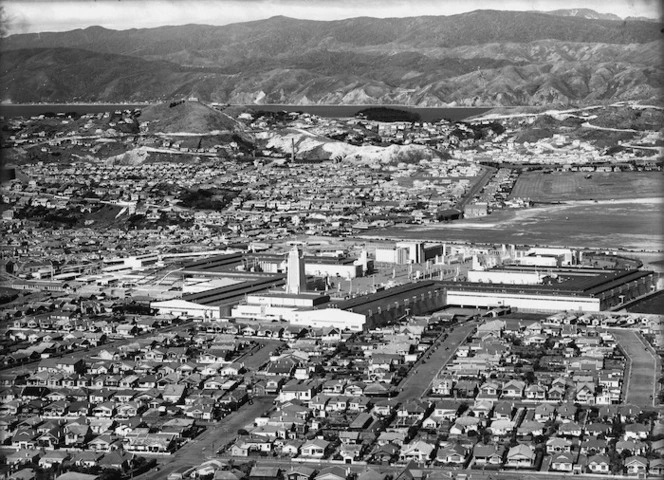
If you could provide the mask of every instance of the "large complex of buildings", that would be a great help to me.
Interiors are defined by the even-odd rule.
[[[368,260],[365,253],[360,261],[347,257],[317,257],[303,254],[295,245],[288,254],[231,254],[190,263],[181,271],[186,275],[232,276],[237,283],[184,295],[179,299],[154,302],[150,305],[163,313],[182,314],[213,319],[231,318],[289,322],[293,324],[320,327],[332,327],[357,331],[391,323],[409,314],[427,314],[449,305],[487,309],[511,308],[525,311],[554,312],[567,310],[595,312],[614,309],[655,290],[657,279],[653,272],[634,269],[611,270],[578,266],[579,254],[568,250],[552,251],[541,249],[514,256],[517,263],[483,268],[476,256],[471,257],[471,268],[466,274],[466,281],[429,280],[408,282],[388,288],[380,287],[367,294],[343,296],[330,290],[326,280],[324,290],[312,291],[306,279],[313,266],[328,266],[332,269],[350,267],[354,273],[346,278],[351,279],[364,273]],[[402,251],[407,258],[424,260],[426,252],[437,253],[437,249],[415,243],[398,245],[395,251]],[[331,271],[318,272],[312,276],[329,278]],[[508,248],[499,251],[510,253]]]

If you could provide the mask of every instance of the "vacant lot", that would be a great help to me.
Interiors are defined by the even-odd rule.
[[[511,194],[511,198],[527,198],[533,201],[549,202],[573,200],[608,199],[661,197],[664,184],[664,175],[660,172],[621,172],[611,173],[595,172],[591,174],[591,178],[585,178],[589,173],[577,172],[556,172],[548,174],[537,172],[527,172],[520,175]]]

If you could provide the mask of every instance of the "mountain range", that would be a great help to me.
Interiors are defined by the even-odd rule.
[[[363,17],[324,22],[281,17],[223,26],[189,25],[117,31],[96,26],[67,32],[13,35],[0,41],[0,100],[14,102],[161,101],[193,96],[205,101],[241,104],[399,104],[421,106],[483,105],[577,105],[624,100],[660,102],[664,80],[662,74],[662,23],[653,21],[623,20],[584,9],[544,13],[482,10],[458,15],[378,19]]]

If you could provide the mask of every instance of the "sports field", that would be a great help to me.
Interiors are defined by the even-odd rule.
[[[526,198],[536,202],[549,202],[577,200],[627,199],[653,197],[661,196],[664,189],[664,172],[617,172],[613,173],[595,172],[590,173],[578,172],[554,172],[546,175],[540,172],[525,172],[519,176],[509,198]]]

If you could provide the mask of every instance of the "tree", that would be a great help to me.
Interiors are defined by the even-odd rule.
[[[99,475],[99,480],[122,480],[123,478],[122,472],[116,469],[106,469],[102,471],[100,477]]]

